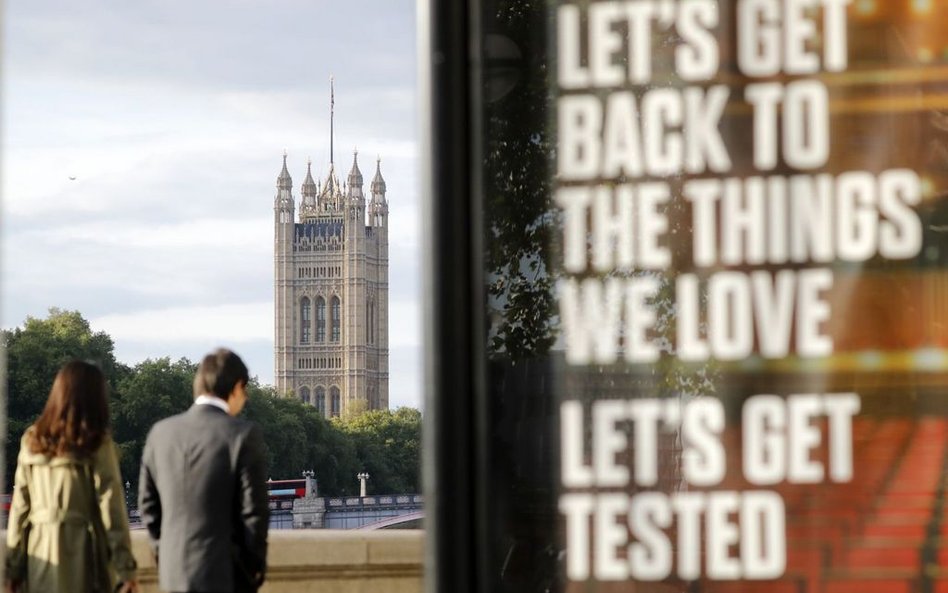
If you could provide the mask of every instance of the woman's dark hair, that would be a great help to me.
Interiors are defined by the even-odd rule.
[[[80,457],[89,456],[99,448],[109,428],[109,417],[106,379],[99,367],[92,363],[73,359],[64,365],[57,373],[44,410],[35,424],[28,446],[32,452],[53,456],[70,454]]]
[[[249,372],[245,364],[237,354],[225,348],[220,348],[205,356],[198,367],[193,386],[194,397],[198,397],[203,394],[212,395],[228,401],[230,395],[238,383],[245,385],[249,382]]]

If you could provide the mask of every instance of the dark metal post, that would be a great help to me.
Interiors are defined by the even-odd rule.
[[[480,400],[483,391],[481,277],[478,108],[479,41],[477,0],[419,0],[420,120],[422,124],[423,148],[421,152],[424,212],[425,376],[424,475],[426,510],[426,588],[428,592],[468,593],[483,590],[481,555],[483,516],[478,510],[481,467],[483,457],[478,448]]]

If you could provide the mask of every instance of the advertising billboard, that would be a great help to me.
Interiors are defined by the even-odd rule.
[[[568,0],[553,2],[485,0],[473,6],[467,23],[475,40],[470,82],[470,206],[473,216],[472,331],[472,507],[484,530],[471,529],[481,591],[658,592],[918,593],[948,590],[948,530],[945,484],[948,477],[948,33],[948,3],[931,0]]]

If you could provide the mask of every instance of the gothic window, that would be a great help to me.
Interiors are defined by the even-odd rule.
[[[309,297],[305,297],[300,301],[301,315],[301,327],[300,342],[304,344],[309,343],[310,339],[310,333],[311,329],[310,325],[311,319],[311,306]]]
[[[331,404],[330,417],[339,417],[341,410],[341,397],[340,392],[338,387],[334,386],[330,388],[330,396]]]
[[[376,307],[374,301],[370,301],[368,308],[368,319],[369,337],[368,341],[371,345],[375,343],[376,331]]]
[[[326,408],[326,402],[325,391],[323,387],[315,387],[315,406],[320,416],[325,416]]]
[[[310,404],[310,392],[309,388],[304,386],[300,390],[300,395],[301,401],[305,404]]]
[[[371,344],[371,334],[372,336],[371,327],[371,303],[367,302],[365,310],[366,314],[365,318],[366,338],[366,342]]]
[[[331,301],[331,341],[336,342],[340,341],[341,325],[341,304],[338,297],[334,296]]]
[[[316,342],[321,342],[325,341],[326,327],[326,308],[324,299],[321,297],[316,297]]]

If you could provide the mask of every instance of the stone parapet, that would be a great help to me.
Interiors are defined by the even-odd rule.
[[[293,529],[316,528],[320,529],[325,527],[326,499],[322,497],[318,497],[306,496],[293,501]]]
[[[424,532],[419,530],[344,531],[338,530],[277,530],[270,532],[268,558],[269,569],[266,582],[260,593],[366,593],[378,591],[389,593],[421,593],[423,589],[423,562]],[[139,575],[143,593],[158,592],[156,566],[144,531],[133,531],[132,536],[133,550],[140,567]]]

